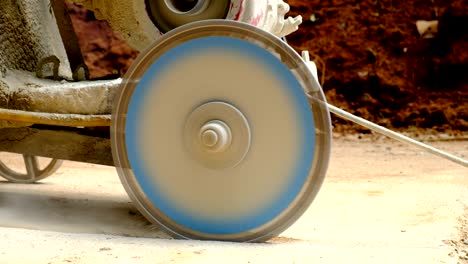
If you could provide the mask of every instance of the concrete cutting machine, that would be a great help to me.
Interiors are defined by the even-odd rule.
[[[302,17],[284,17],[290,6],[281,0],[76,0],[72,1],[93,11],[98,19],[107,20],[140,54],[123,78],[108,80],[90,80],[64,1],[58,0],[0,0],[0,151],[23,154],[26,173],[18,172],[0,161],[0,175],[12,182],[33,183],[53,174],[64,160],[115,166],[122,183],[134,204],[147,219],[178,238],[238,241],[265,241],[285,230],[301,216],[317,194],[325,177],[330,155],[331,131],[330,112],[386,135],[417,146],[467,167],[466,161],[376,125],[328,104],[317,80],[316,68],[305,51],[301,57],[281,38],[297,30]],[[39,166],[38,157],[53,158],[45,167]]]

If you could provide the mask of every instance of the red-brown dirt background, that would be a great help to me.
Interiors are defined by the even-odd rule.
[[[309,50],[318,67],[320,80],[329,103],[374,122],[399,131],[416,131],[422,129],[459,135],[465,135],[468,130],[468,4],[466,0],[449,1],[445,0],[331,0],[327,1],[311,0],[290,0],[291,11],[288,15],[302,15],[304,21],[299,30],[287,37],[288,43],[299,52],[303,50]],[[79,38],[85,61],[90,70],[91,78],[99,78],[123,75],[138,53],[123,42],[104,21],[97,21],[92,13],[74,5],[68,4],[74,26]],[[416,27],[416,20],[439,20],[438,31],[435,38],[427,39],[420,37]],[[333,117],[334,130],[339,132],[352,130],[365,133],[369,131],[342,119]]]

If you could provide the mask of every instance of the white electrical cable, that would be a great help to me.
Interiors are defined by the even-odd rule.
[[[364,119],[347,112],[339,108],[334,106],[327,103],[329,111],[342,118],[358,124],[369,129],[394,139],[417,147],[423,149],[428,152],[449,160],[468,168],[468,161],[461,158],[428,145],[383,127]],[[307,95],[309,99],[315,103],[319,103],[323,104],[323,101],[316,100],[312,95]]]

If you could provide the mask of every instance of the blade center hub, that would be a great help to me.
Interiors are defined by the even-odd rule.
[[[231,131],[228,125],[221,121],[215,120],[216,121],[211,121],[205,124],[200,130],[200,139],[202,144],[207,151],[218,152],[223,152],[231,145],[232,137]]]
[[[204,166],[214,169],[222,169],[236,166],[243,161],[250,148],[251,140],[251,131],[247,119],[239,109],[228,103],[212,101],[201,105],[197,107],[188,115],[184,129],[184,143],[188,152],[192,158]]]

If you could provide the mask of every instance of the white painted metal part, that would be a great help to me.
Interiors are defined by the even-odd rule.
[[[317,67],[315,63],[315,62],[310,60],[310,56],[309,51],[302,51],[301,56],[305,63],[308,67],[315,79],[318,80],[318,74]]]

